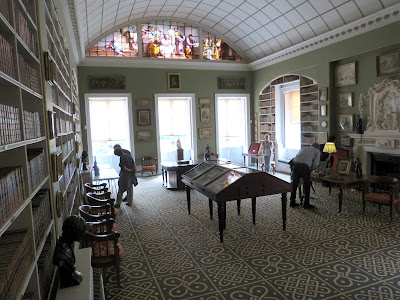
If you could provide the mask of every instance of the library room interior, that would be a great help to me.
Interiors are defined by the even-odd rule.
[[[0,0],[0,299],[48,300],[77,299],[227,299],[400,299],[400,197],[400,0],[159,0]]]

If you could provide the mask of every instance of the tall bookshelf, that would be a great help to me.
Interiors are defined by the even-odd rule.
[[[318,128],[319,124],[318,119],[319,114],[318,93],[318,84],[311,79],[302,76],[300,79],[300,102],[301,124],[301,146],[308,146],[312,143],[318,143]]]
[[[275,90],[277,85],[288,83],[299,80],[300,84],[300,112],[301,134],[301,146],[309,145],[314,142],[318,142],[318,117],[319,113],[318,92],[318,83],[306,77],[297,75],[285,75],[274,80],[262,90],[259,96],[259,140],[263,142],[265,134],[270,134],[272,142],[276,142],[276,97]]]
[[[56,267],[51,263],[57,235],[61,235],[61,225],[65,217],[76,212],[79,204],[79,175],[77,169],[80,141],[80,120],[78,90],[75,70],[71,72],[69,53],[53,1],[21,0],[0,0],[0,195],[0,299],[50,299],[51,291],[55,285]],[[58,161],[52,161],[57,151],[61,153]],[[54,132],[48,123],[54,117]],[[75,74],[73,79],[71,73]]]

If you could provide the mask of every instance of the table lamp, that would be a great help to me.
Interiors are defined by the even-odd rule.
[[[323,152],[329,153],[328,160],[328,168],[330,169],[332,167],[330,161],[331,161],[331,157],[332,153],[333,153],[337,152],[335,144],[332,142],[327,142],[324,147],[323,150]]]

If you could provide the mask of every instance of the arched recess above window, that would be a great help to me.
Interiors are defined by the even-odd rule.
[[[237,52],[221,39],[210,33],[198,27],[180,22],[168,21],[156,21],[152,22],[140,22],[141,29],[138,33],[137,24],[126,26],[102,38],[89,49],[86,52],[86,56],[117,57],[138,57],[140,52],[142,57],[162,59],[201,59],[213,61],[230,61],[241,62],[242,59]]]
[[[256,126],[256,134],[255,139],[260,141],[264,140],[264,135],[269,134],[271,139],[275,144],[278,153],[275,157],[278,171],[279,169],[279,162],[285,162],[294,157],[298,150],[302,147],[319,141],[319,118],[318,83],[312,79],[303,76],[290,74],[274,79],[263,88],[259,95],[259,131]]]

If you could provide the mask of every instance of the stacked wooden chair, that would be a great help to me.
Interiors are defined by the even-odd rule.
[[[106,267],[113,266],[116,268],[116,277],[118,287],[122,287],[120,280],[120,262],[123,256],[123,249],[121,243],[118,241],[120,236],[115,224],[115,218],[117,214],[117,211],[114,207],[114,199],[111,198],[111,194],[105,186],[89,187],[97,190],[95,191],[87,192],[86,197],[87,204],[79,206],[80,215],[86,220],[87,228],[82,240],[82,247],[92,247],[92,257],[91,259],[92,267],[99,268],[102,270]]]

